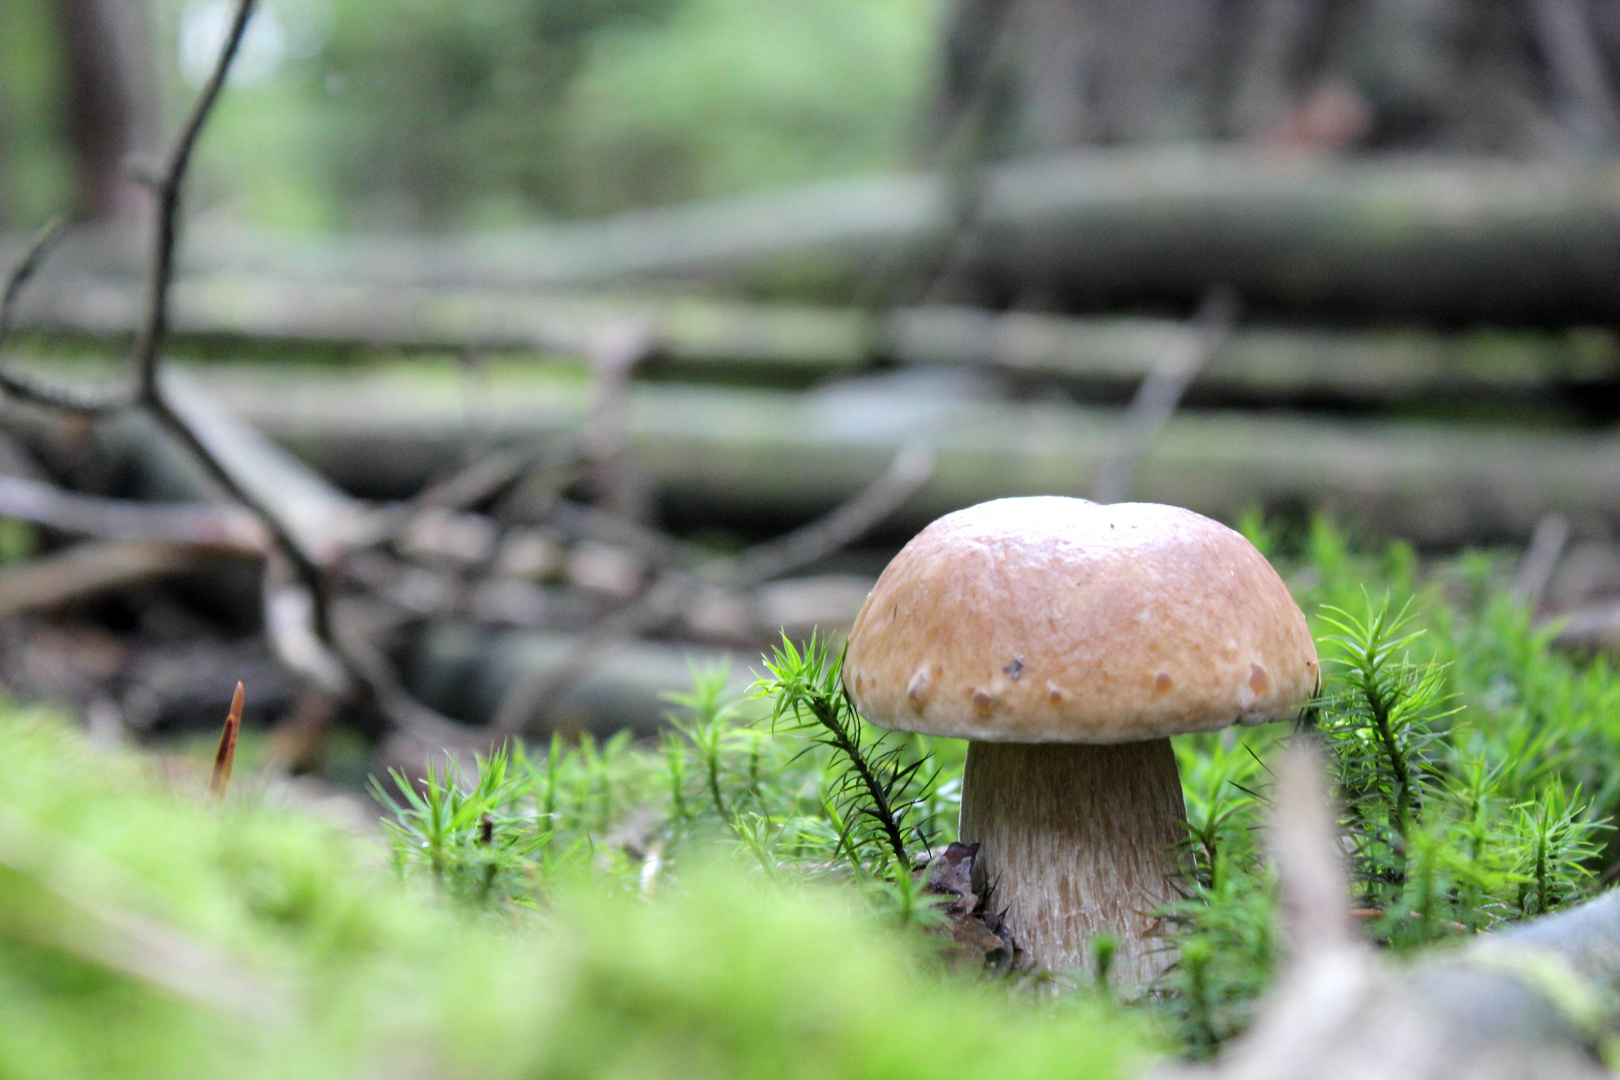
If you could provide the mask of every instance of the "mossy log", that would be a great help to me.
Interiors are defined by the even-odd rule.
[[[645,327],[656,349],[649,368],[775,380],[812,380],[854,372],[881,362],[978,367],[1102,386],[1136,384],[1186,326],[1177,320],[1141,317],[1075,318],[1025,312],[998,313],[963,307],[917,307],[876,314],[850,308],[750,304],[691,296],[587,294],[516,294],[493,289],[423,289],[292,281],[265,277],[203,276],[182,281],[175,294],[173,325],[182,334],[426,349],[523,350],[581,353],[606,325]],[[1501,394],[1620,382],[1620,339],[1600,327],[1550,331],[1481,328],[1449,333],[1413,327],[1349,331],[1261,325],[1236,327],[1204,366],[1195,385],[1200,392],[1265,399],[1325,396],[1376,401],[1436,394]],[[24,306],[25,324],[49,331],[118,336],[134,321],[139,296],[134,287],[105,278],[76,280],[34,293]]]
[[[640,385],[632,394],[628,435],[639,467],[673,516],[688,523],[752,523],[775,527],[821,514],[884,470],[899,448],[920,440],[935,446],[939,459],[932,478],[894,521],[896,531],[916,528],[938,514],[993,497],[1030,494],[1085,495],[1121,432],[1123,410],[982,400],[949,379],[875,378],[808,393],[666,385]],[[1252,507],[1320,507],[1372,528],[1433,545],[1525,539],[1546,511],[1620,513],[1620,436],[1413,421],[1309,419],[1275,414],[1185,411],[1170,421],[1141,464],[1134,498],[1182,505],[1230,522]],[[373,496],[406,496],[474,443],[538,441],[578,430],[588,407],[585,385],[511,373],[477,380],[401,367],[366,374],[301,372],[296,380],[268,371],[216,370],[199,377],[230,406],[344,487]]]
[[[1008,164],[984,173],[969,242],[952,246],[957,288],[966,296],[1042,296],[1067,309],[1158,303],[1191,305],[1212,285],[1233,286],[1252,308],[1496,323],[1614,321],[1620,308],[1620,162],[1613,159],[1520,160],[1383,154],[1353,157],[1268,153],[1247,147],[1106,148]],[[186,264],[197,271],[260,271],[285,278],[395,285],[586,286],[640,279],[699,280],[754,292],[850,298],[860,295],[876,260],[922,274],[938,264],[962,193],[941,174],[923,173],[849,180],[495,235],[444,238],[372,237],[296,242],[238,234],[192,237]],[[63,257],[62,270],[97,270],[131,264],[128,243],[86,234]]]

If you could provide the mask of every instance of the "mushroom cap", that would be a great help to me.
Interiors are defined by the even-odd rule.
[[[1153,503],[1098,504],[1072,497],[998,499],[946,515],[915,536],[885,569],[854,622],[844,663],[843,682],[863,716],[889,728],[984,741],[1117,743],[1289,718],[1319,687],[1319,659],[1303,615],[1274,568],[1241,534],[1191,511]]]

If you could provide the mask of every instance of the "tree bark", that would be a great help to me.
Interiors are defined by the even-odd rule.
[[[143,206],[142,192],[126,171],[128,157],[151,149],[158,104],[147,22],[149,13],[144,0],[55,0],[64,64],[67,134],[77,167],[77,207],[80,215],[99,220],[126,219]]]
[[[1606,5],[1577,0],[1155,0],[958,0],[946,21],[941,131],[945,133],[987,107],[999,132],[981,145],[1007,153],[1043,153],[1101,144],[1226,139],[1282,143],[1316,149],[1349,147],[1464,150],[1487,153],[1589,152],[1613,146],[1616,134],[1614,73],[1619,56]]]
[[[906,364],[983,367],[1068,381],[1123,394],[1145,377],[1187,324],[1179,320],[1139,317],[1080,318],[938,306],[903,308],[876,315],[856,309],[758,305],[694,298],[631,298],[584,294],[522,295],[494,288],[410,289],[320,283],[304,280],[207,276],[182,283],[175,296],[174,329],[183,334],[431,349],[583,351],[605,325],[644,327],[653,347],[643,369],[785,383],[859,373],[880,357]],[[1415,328],[1356,331],[1251,325],[1235,327],[1199,375],[1194,393],[1220,399],[1279,401],[1324,397],[1376,402],[1442,395],[1548,394],[1566,388],[1620,383],[1620,337],[1593,327],[1559,331],[1479,329],[1452,333]],[[24,305],[25,325],[57,332],[118,336],[133,318],[139,296],[114,280],[99,278],[40,292]]]
[[[424,290],[206,276],[181,286],[175,297],[175,329],[183,334],[412,348],[581,352],[604,324],[644,326],[654,348],[645,370],[787,384],[858,373],[881,357],[909,364],[987,368],[1058,379],[1123,394],[1145,377],[1186,326],[1183,321],[1145,317],[1070,317],[937,306],[868,314],[858,309],[773,306],[684,298],[634,300],[590,295],[518,296],[495,289]],[[1201,370],[1193,393],[1215,400],[1287,400],[1329,397],[1372,403],[1442,395],[1535,395],[1620,382],[1620,337],[1603,329],[1537,330],[1301,329],[1276,325],[1238,325]],[[99,280],[40,294],[26,309],[26,325],[69,334],[119,335],[139,298],[117,282]]]
[[[963,295],[995,308],[1035,295],[1051,310],[1101,310],[1148,306],[1192,308],[1214,286],[1234,288],[1249,315],[1494,324],[1620,322],[1620,163],[1609,157],[1563,162],[1385,154],[1345,160],[1239,149],[1181,147],[1096,150],[999,166],[986,173],[972,235],[953,252],[953,275]],[[197,273],[256,274],[293,283],[518,290],[640,281],[700,281],[803,298],[854,298],[871,263],[951,236],[953,214],[950,178],[935,172],[842,181],[492,236],[434,239],[380,236],[294,245],[197,236],[188,245],[188,267]],[[87,238],[69,241],[53,262],[55,275],[118,268],[97,259]]]

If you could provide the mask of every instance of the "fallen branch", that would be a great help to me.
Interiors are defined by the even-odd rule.
[[[636,522],[647,518],[649,509],[644,488],[628,449],[630,380],[638,367],[651,355],[655,344],[649,329],[637,322],[604,325],[595,332],[588,351],[593,387],[593,404],[585,430],[584,447],[598,506]]]
[[[935,457],[925,446],[913,444],[902,449],[885,473],[821,519],[776,540],[756,546],[735,560],[715,560],[691,573],[666,573],[638,600],[618,610],[580,637],[554,666],[536,669],[509,688],[495,713],[492,727],[499,738],[520,734],[607,651],[626,640],[668,624],[698,590],[716,585],[745,586],[780,576],[832,554],[890,516],[910,499],[932,475]]]
[[[46,483],[0,474],[0,517],[23,520],[71,534],[104,539],[157,542],[194,546],[202,550],[250,556],[262,556],[272,541],[257,517],[238,507],[207,503],[179,504],[154,504],[96,497],[68,491]]]
[[[88,541],[0,570],[0,619],[33,610],[46,610],[119,588],[200,569],[209,564],[209,556],[197,545],[127,540]]]
[[[1553,643],[1558,647],[1589,653],[1620,652],[1620,601],[1607,601],[1556,614],[1553,621],[1558,628]]]
[[[177,373],[167,373],[162,381],[169,408],[212,467],[211,473],[224,476],[233,494],[243,495],[260,519],[277,522],[284,540],[305,567],[320,570],[328,567],[366,537],[369,508],[344,494],[239,417],[201,386]],[[309,584],[308,573],[300,576]]]
[[[531,672],[556,670],[575,650],[579,635],[544,629],[483,630],[456,619],[437,619],[423,625],[408,649],[409,689],[413,696],[454,717],[463,736],[481,736],[487,746],[493,739],[493,716],[515,686]],[[603,738],[625,729],[639,738],[657,735],[669,706],[663,694],[690,686],[692,666],[730,665],[729,695],[741,698],[751,682],[759,653],[680,642],[639,640],[630,636],[600,649],[590,667],[557,695],[545,717],[547,727],[558,732],[586,731]]]
[[[1229,335],[1237,313],[1237,296],[1228,289],[1214,289],[1207,295],[1189,325],[1173,338],[1139,387],[1124,420],[1124,428],[1111,452],[1102,462],[1093,485],[1092,500],[1101,503],[1121,502],[1130,494],[1140,462],[1175,411],[1190,384]]]
[[[1543,516],[1537,523],[1511,586],[1510,594],[1534,614],[1539,609],[1559,563],[1568,545],[1572,529],[1568,516],[1560,513],[1550,513]]]

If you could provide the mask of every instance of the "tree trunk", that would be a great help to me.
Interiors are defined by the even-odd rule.
[[[1530,154],[1612,148],[1618,130],[1613,73],[1620,54],[1620,25],[1609,4],[1586,0],[1035,0],[958,0],[946,25],[943,130],[949,132],[965,117],[988,112],[999,132],[987,142],[1007,153],[1049,152],[1090,144],[1233,138],[1318,147],[1367,146]]]
[[[151,57],[147,8],[143,0],[57,0],[58,25],[63,57],[67,134],[77,169],[77,209],[81,215],[99,220],[121,219],[139,210],[143,203],[139,187],[127,176],[127,158],[150,149],[157,109],[156,80]]]

